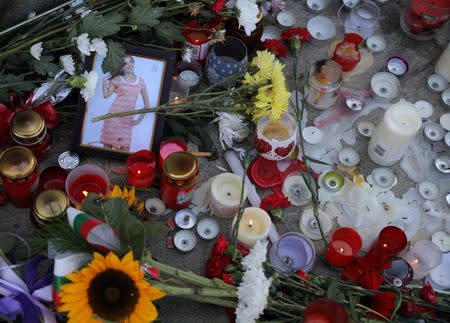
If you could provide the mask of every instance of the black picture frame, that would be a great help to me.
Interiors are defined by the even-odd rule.
[[[109,132],[103,129],[105,121],[120,118],[113,118],[93,123],[89,120],[95,117],[103,115],[111,110],[115,101],[119,87],[116,87],[116,91],[109,97],[105,98],[102,91],[103,79],[110,73],[103,73],[101,66],[104,58],[94,52],[91,56],[85,58],[85,71],[96,71],[99,77],[96,86],[95,94],[86,103],[81,94],[79,95],[72,144],[72,148],[76,153],[92,156],[98,156],[107,158],[122,159],[135,152],[143,149],[150,150],[157,156],[158,151],[164,128],[164,115],[153,113],[143,114],[143,120],[136,126],[132,126],[131,135],[124,142],[130,142],[129,147],[116,145],[126,136],[122,136],[114,134],[114,143],[110,145],[101,140],[109,137],[102,132]],[[173,72],[175,67],[176,53],[162,50],[127,44],[123,44],[127,56],[132,56],[137,83],[128,83],[120,76],[112,77],[108,82],[118,77],[115,82],[123,82],[133,86],[141,86],[141,90],[138,90],[135,108],[139,109],[139,103],[143,104],[142,81],[145,85],[149,100],[149,107],[160,106],[168,101]],[[121,127],[106,126],[105,129],[120,129]],[[133,119],[137,121],[140,115],[133,115]],[[124,128],[129,129],[129,122]],[[159,93],[157,98],[152,94]],[[124,85],[121,89],[127,89]],[[125,92],[121,94],[135,92]]]

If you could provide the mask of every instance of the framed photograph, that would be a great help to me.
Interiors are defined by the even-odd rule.
[[[119,74],[115,76],[103,72],[101,68],[104,58],[97,54],[86,57],[86,70],[97,72],[99,77],[97,83],[94,96],[87,102],[79,95],[73,140],[73,149],[79,153],[115,158],[125,158],[130,154],[140,150],[152,150],[156,156],[164,126],[164,117],[155,113],[150,113],[111,118],[93,123],[91,119],[105,114],[124,112],[159,106],[167,102],[176,58],[176,53],[124,44],[126,55],[123,56],[124,64]]]

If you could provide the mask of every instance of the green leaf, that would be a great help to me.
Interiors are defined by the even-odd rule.
[[[359,298],[360,297],[354,296],[349,296],[349,303],[350,313],[352,317],[355,322],[358,322],[358,315],[355,309],[356,309],[356,304],[358,304]]]
[[[119,75],[120,69],[124,66],[124,62],[122,57],[125,55],[125,51],[123,47],[120,43],[108,40],[107,42],[108,52],[102,64],[102,69],[104,73],[108,72],[113,76]]]
[[[212,153],[211,157],[208,157],[208,160],[212,161],[213,160],[217,160],[218,158],[218,153],[216,145],[214,143],[209,135],[205,130],[205,129],[200,127],[196,124],[194,127],[195,132],[199,135],[202,141],[202,145],[200,146],[199,147],[199,151],[207,152],[211,152]]]
[[[163,15],[164,8],[160,7],[153,7],[146,5],[139,4],[132,9],[128,17],[128,23],[132,25],[136,25],[139,30],[146,31],[150,27],[154,27],[160,24],[159,18]]]
[[[22,237],[27,243],[29,247],[31,252],[31,257],[41,252],[47,245],[47,240],[41,238],[37,236],[31,236],[27,237]],[[16,261],[23,260],[27,259],[29,256],[28,249],[25,244],[21,240],[17,240],[16,244],[13,249],[12,253]]]
[[[172,129],[175,134],[175,135],[184,136],[188,134],[188,132],[184,125],[174,119],[170,118],[166,118],[166,122],[168,126]]]
[[[135,0],[136,5],[146,6],[150,4],[150,0]]]
[[[47,75],[51,76],[55,75],[58,70],[58,66],[56,64],[52,63],[53,59],[54,59],[53,56],[42,56],[41,55],[40,60],[32,59],[32,64],[37,73],[43,76]]]
[[[202,145],[202,141],[199,137],[195,135],[190,132],[188,132],[187,135],[190,141],[191,141],[198,146]]]
[[[103,207],[102,208],[102,203],[98,203],[99,199],[101,199],[101,196],[97,194],[89,194],[83,202],[81,208],[81,210],[87,214],[105,221],[105,211]]]
[[[79,75],[75,75],[77,76],[73,76],[67,79],[67,81],[71,86],[76,87],[81,89],[84,88],[84,84],[87,82],[87,78],[83,76]]]
[[[332,280],[330,284],[329,285],[327,292],[327,298],[334,300],[339,303],[343,303],[343,302],[345,299],[345,295],[341,291],[339,288],[336,280]]]
[[[125,16],[117,12],[113,12],[109,14],[104,16],[97,16],[93,13],[88,14],[87,16],[83,18],[82,23],[80,27],[80,33],[88,33],[90,37],[103,37],[113,35],[119,32],[120,28],[120,23],[125,20]]]
[[[281,222],[283,222],[282,211],[281,207],[276,207],[278,208],[274,209],[271,207],[269,207],[269,211],[270,213],[273,217]]]
[[[3,72],[0,72],[0,101],[9,101],[9,96],[8,92],[11,90],[14,94],[23,96],[24,92],[33,90],[36,88],[36,84],[30,81],[25,81],[23,76],[17,76],[13,74],[3,74]]]
[[[170,233],[170,228],[167,226],[166,221],[156,221],[150,220],[145,222],[144,221],[143,225],[146,229],[147,235],[151,236],[166,235],[169,231]]]
[[[177,26],[171,22],[163,22],[161,23],[155,27],[157,36],[163,40],[167,43],[171,45],[176,41],[182,42],[184,39],[180,28],[177,28]]]
[[[16,237],[15,237],[11,235],[1,234],[0,237],[0,248],[4,254],[5,254],[12,250],[16,242]]]

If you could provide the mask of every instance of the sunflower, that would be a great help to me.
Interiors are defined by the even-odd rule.
[[[151,301],[162,298],[165,294],[142,279],[144,274],[139,268],[139,261],[133,261],[133,255],[131,251],[120,260],[112,251],[105,257],[98,253],[94,253],[94,260],[81,270],[65,276],[72,282],[61,286],[61,305],[57,310],[61,312],[68,312],[69,322],[97,323],[102,320],[121,322],[149,322],[157,319],[157,310]]]
[[[144,207],[144,203],[137,200],[135,196],[135,190],[134,186],[129,192],[126,187],[122,191],[119,186],[115,185],[112,191],[110,191],[106,198],[114,198],[119,197],[127,201],[128,205],[131,207],[137,208],[136,209],[139,215],[142,215]]]

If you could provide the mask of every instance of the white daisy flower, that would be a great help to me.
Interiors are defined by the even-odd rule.
[[[92,44],[90,49],[91,51],[95,51],[100,55],[104,57],[106,57],[108,50],[106,43],[100,38],[96,38],[92,39]]]
[[[42,46],[42,42],[41,42],[34,44],[30,49],[30,53],[35,59],[40,60],[40,57],[43,50]]]
[[[71,55],[64,55],[60,57],[60,62],[63,67],[64,70],[71,75],[74,75],[75,73],[75,68],[73,59]]]
[[[84,85],[84,87],[80,92],[86,102],[95,94],[95,90],[98,78],[98,74],[94,71],[89,71],[91,72],[84,71],[83,75],[87,80],[87,81]]]
[[[86,33],[83,33],[77,37],[73,37],[71,42],[75,41],[77,42],[77,46],[80,52],[85,55],[88,56],[90,56],[91,44],[89,37],[90,36]]]
[[[259,9],[257,5],[255,0],[236,0],[236,7],[239,11],[239,18],[238,16],[239,27],[243,26],[245,31],[248,36],[256,29],[256,24],[258,23],[259,19],[258,20]]]

